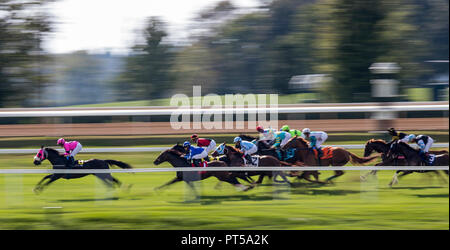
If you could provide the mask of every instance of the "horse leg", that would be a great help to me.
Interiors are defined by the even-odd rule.
[[[41,179],[36,185],[33,189],[33,192],[37,194],[42,191],[43,187],[41,185],[44,181],[45,180],[52,177],[53,175],[54,174],[49,174],[51,175],[48,175]]]
[[[328,178],[327,178],[326,182],[330,183],[334,183],[333,182],[332,180],[338,177],[343,175],[344,173],[344,171],[340,170],[335,170],[334,172],[336,173],[332,176]]]
[[[312,183],[325,184],[325,182],[320,181],[319,178],[319,174],[321,174],[317,171],[306,171],[300,176],[304,179]],[[314,176],[315,180],[310,179],[311,174],[312,175]]]
[[[413,171],[409,171],[397,170],[393,177],[393,178],[389,184],[390,188],[391,187],[396,184],[398,184],[398,182],[399,178],[409,174],[413,173]]]
[[[288,180],[284,172],[279,172],[275,174],[281,176],[284,181],[291,187],[295,186],[294,185],[293,183]]]
[[[215,177],[222,181],[229,183],[234,186],[238,189],[242,191],[247,191],[253,188],[253,186],[246,186],[242,184],[237,180],[235,176],[231,175],[224,176],[220,175],[218,175]]]
[[[196,199],[199,197],[194,185],[191,181],[185,181],[185,182],[190,188],[193,192]]]
[[[35,192],[37,195],[40,191],[41,193],[43,189],[53,182],[57,180],[63,176],[59,175],[51,174],[53,175],[45,176],[43,180],[42,179],[40,183],[45,179],[49,178],[51,179],[42,185],[39,185],[39,187]],[[37,186],[38,187],[37,185],[35,188],[35,190]]]
[[[176,177],[170,181],[165,184],[155,188],[155,190],[159,190],[163,188],[173,184],[177,182],[182,181],[182,178],[181,180],[178,176]]]
[[[107,176],[111,174],[94,174],[96,177],[103,181],[104,184],[109,188],[114,188],[112,181],[109,177],[110,176]]]
[[[263,173],[259,175],[258,179],[255,184],[261,184],[262,183],[265,176],[265,174]]]

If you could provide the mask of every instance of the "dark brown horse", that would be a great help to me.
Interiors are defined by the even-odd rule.
[[[420,149],[415,149],[411,147],[407,144],[399,141],[394,142],[387,155],[387,157],[391,157],[391,155],[403,155],[408,166],[421,166],[425,165],[420,154]],[[404,176],[415,172],[422,173],[432,172],[436,174],[439,178],[445,182],[448,182],[438,171],[434,170],[397,170],[393,177],[393,178],[389,184],[391,186],[398,183],[398,179]],[[449,156],[447,152],[443,154],[435,155],[434,166],[449,166]],[[448,176],[449,170],[443,170]]]
[[[253,187],[247,186],[241,184],[230,172],[224,171],[202,171],[199,167],[199,172],[196,171],[192,172],[191,171],[185,172],[180,171],[176,172],[176,177],[162,186],[155,188],[158,190],[173,184],[177,182],[183,181],[187,183],[189,187],[191,187],[195,194],[196,192],[192,182],[197,181],[203,180],[213,176],[222,181],[229,183],[245,192]],[[191,168],[191,164],[183,157],[183,153],[173,149],[169,149],[162,152],[153,163],[157,165],[167,161],[174,167],[180,168],[184,167]],[[228,165],[224,162],[220,161],[212,161],[208,162],[208,166],[213,167],[225,167]]]
[[[245,165],[243,157],[244,153],[238,149],[232,146],[226,145],[226,143],[222,143],[213,153],[212,156],[215,157],[222,154],[226,155],[229,160],[231,166],[243,166]],[[281,171],[249,171],[245,173],[249,176],[259,175],[259,177],[255,184],[261,184],[265,176],[270,178],[275,177],[280,175],[283,180],[285,182],[292,186],[293,184],[287,179],[285,174]],[[269,155],[264,155],[259,157],[258,167],[269,167],[288,166],[292,166],[292,165],[284,162],[280,162],[277,158]]]
[[[361,165],[370,162],[380,156],[364,157],[360,157],[340,147],[329,147],[332,153],[332,157],[321,159],[321,166],[344,166],[350,161],[355,164]],[[309,145],[307,141],[301,137],[292,137],[281,149],[287,150],[293,148],[296,150],[295,153],[297,158],[301,160],[307,166],[318,166],[318,160]],[[335,174],[325,181],[330,182],[334,179],[344,174],[344,171],[340,170],[334,170]]]
[[[406,166],[407,164],[404,155],[394,155],[397,157],[386,157],[391,147],[392,143],[393,142],[387,143],[383,140],[379,139],[370,139],[365,143],[364,157],[370,156],[374,151],[381,154],[382,162],[376,164],[375,166]],[[376,175],[377,170],[373,170],[362,176],[361,175],[361,180],[365,181],[369,174]],[[435,154],[443,154],[447,153],[448,155],[448,150],[440,150],[436,151],[430,151],[430,153]]]

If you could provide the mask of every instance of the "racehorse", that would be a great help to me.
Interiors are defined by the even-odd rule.
[[[399,141],[394,142],[387,155],[387,157],[398,155],[403,155],[408,166],[420,166],[425,165],[420,155],[420,150],[413,148],[406,143]],[[393,178],[389,184],[391,186],[398,183],[398,179],[403,176],[416,172],[420,173],[433,172],[440,178],[447,182],[438,171],[434,170],[397,170]],[[435,155],[435,159],[433,163],[434,166],[449,166],[449,158],[448,153],[444,153],[446,154]],[[443,171],[448,175],[449,175],[448,169]]]
[[[403,166],[408,165],[403,155],[397,155],[397,157],[392,158],[386,157],[393,142],[387,143],[383,140],[379,139],[370,139],[365,143],[364,157],[367,157],[371,155],[373,151],[378,152],[376,153],[381,153],[382,162],[376,164],[375,166]],[[362,180],[366,180],[366,178],[369,174],[376,175],[377,170],[373,170],[361,177]],[[439,151],[430,151],[430,153],[437,154],[443,154],[449,152],[445,150],[441,150]]]
[[[245,181],[251,184],[255,183],[254,182],[252,178],[247,175],[246,174],[245,172],[237,171],[235,172],[233,172],[236,177]],[[218,156],[213,156],[215,161],[222,161],[226,163],[228,165],[226,166],[231,166],[228,157],[224,155],[225,156],[217,157]],[[180,144],[178,143],[171,148],[184,154],[186,153],[186,149]]]
[[[213,176],[222,181],[227,182],[238,188],[245,192],[253,187],[249,186],[241,185],[234,175],[233,177],[230,172],[222,171],[201,171],[197,172],[188,172],[176,171],[176,177],[162,186],[155,188],[158,190],[173,184],[177,182],[183,181],[187,183],[197,196],[197,194],[193,185],[192,182],[197,181],[203,180]],[[192,167],[188,160],[184,157],[182,152],[173,149],[169,149],[162,152],[157,158],[154,162],[155,166],[167,161],[174,167],[179,168],[185,167],[190,168]],[[208,162],[208,166],[215,167],[225,167],[228,165],[224,162],[220,161],[212,161]]]
[[[364,157],[362,158],[348,151],[343,148],[337,147],[329,147],[331,154],[329,158],[325,158],[321,159],[321,166],[343,166],[350,161],[355,164],[362,164],[367,163],[379,157],[380,156]],[[301,161],[307,166],[318,166],[318,161],[315,155],[310,147],[308,143],[304,138],[296,136],[290,139],[281,149],[288,150],[294,147],[296,156]],[[330,182],[334,179],[344,174],[344,171],[340,170],[334,170],[335,174],[325,181]]]
[[[248,135],[243,134],[239,135],[243,140],[252,141],[256,141],[255,143],[258,149],[257,153],[255,154],[262,155],[269,155],[274,157],[278,159],[279,156],[275,148],[271,148],[270,144],[259,140],[255,137]],[[320,183],[322,184],[324,182],[319,181],[319,175],[320,175],[319,171],[301,171],[303,172],[299,175],[298,176],[298,171],[293,171],[288,174],[292,177],[296,176],[299,180],[304,179],[310,182],[315,183]],[[291,158],[283,159],[283,164],[284,162],[299,166],[303,165],[305,164],[295,157],[289,157]],[[310,177],[311,175],[314,176],[315,180],[312,180]],[[276,180],[274,179],[277,182]]]
[[[46,159],[50,161],[54,169],[80,169],[80,167],[67,167],[65,157],[56,150],[51,148],[42,146],[38,153],[34,158],[34,162],[33,162],[36,166],[41,164]],[[69,174],[64,173],[60,174],[55,173],[46,176],[40,181],[36,185],[33,191],[37,194],[43,191],[43,189],[53,182],[61,178],[66,179],[71,179],[80,178],[85,176],[90,175],[91,173]],[[125,163],[120,161],[112,160],[107,160],[91,159],[83,162],[82,169],[109,169],[109,166],[115,165],[121,168],[128,169],[133,167]],[[100,179],[109,187],[113,188],[114,184],[121,188],[122,183],[117,179],[112,176],[111,173],[92,173],[92,174]],[[49,180],[43,184],[42,183],[49,178]]]
[[[244,153],[238,149],[232,146],[226,145],[226,143],[220,144],[211,156],[216,157],[221,154],[226,155],[230,162],[230,166],[244,166],[244,161],[243,157]],[[265,176],[272,177],[281,176],[284,182],[285,182],[292,186],[293,184],[288,180],[283,172],[279,171],[274,172],[266,171],[250,171],[246,173],[249,176],[259,175],[259,177],[255,184],[261,184]],[[284,162],[280,162],[277,158],[267,155],[259,156],[258,167],[271,166],[292,166],[292,165]]]

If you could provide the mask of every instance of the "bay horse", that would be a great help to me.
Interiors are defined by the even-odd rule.
[[[379,139],[371,139],[366,142],[364,152],[364,157],[370,156],[374,151],[381,154],[382,162],[375,164],[375,166],[406,166],[407,163],[403,155],[395,155],[398,157],[386,157],[389,151],[393,142],[386,143],[386,141]],[[362,180],[366,180],[366,178],[369,174],[376,175],[377,170],[373,170],[361,177]],[[449,152],[446,150],[439,150],[437,151],[430,151],[430,153],[437,154],[443,154]]]
[[[238,171],[234,172],[233,172],[236,177],[245,181],[248,183],[253,184],[254,182],[254,180],[244,172]],[[226,155],[219,157],[213,155],[215,161],[222,161],[226,163],[228,165],[226,166],[231,166],[228,158]],[[186,149],[180,144],[178,143],[171,148],[185,154],[186,153]]]
[[[175,178],[163,185],[156,188],[158,190],[173,184],[177,182],[184,181],[194,192],[198,196],[192,183],[192,182],[197,181],[203,180],[213,176],[220,180],[231,184],[236,187],[241,189],[242,191],[246,191],[252,188],[251,186],[247,186],[243,185],[237,180],[235,176],[232,176],[230,172],[224,171],[201,171],[201,168],[199,168],[199,172],[187,172],[177,171]],[[174,149],[168,149],[164,151],[155,159],[154,164],[158,165],[164,162],[169,162],[173,167],[180,168],[192,168],[191,164],[188,161],[184,156],[183,158],[183,153]],[[208,162],[208,166],[215,167],[225,167],[228,165],[224,162],[220,161],[212,161]]]
[[[244,153],[238,149],[232,146],[226,145],[226,143],[221,143],[223,144],[219,145],[213,153],[212,156],[215,157],[222,154],[226,155],[230,162],[229,166],[243,166],[245,165],[243,157]],[[274,177],[274,181],[279,182],[275,180],[276,176],[281,176],[284,182],[288,183],[291,187],[293,185],[286,177],[286,175],[281,171],[274,171],[273,173],[269,171],[246,171],[247,176],[252,176],[259,175],[258,180],[253,184],[261,184],[265,176],[268,176],[269,178]],[[283,162],[279,161],[278,159],[272,156],[266,155],[262,155],[264,156],[259,156],[258,167],[271,166],[276,166],[274,167],[283,166],[291,166],[293,165]]]
[[[344,166],[350,161],[355,164],[361,165],[370,162],[380,156],[362,157],[362,158],[340,147],[330,147],[331,152],[332,150],[332,155],[328,158],[321,159],[321,166]],[[295,149],[296,156],[307,166],[318,166],[318,161],[315,155],[310,147],[308,143],[304,138],[296,136],[290,139],[282,148],[282,149],[286,150],[291,148]],[[334,179],[344,174],[344,171],[340,170],[334,170],[335,174],[327,179],[326,182],[331,183],[333,179]]]
[[[422,159],[420,155],[420,149],[415,149],[410,146],[406,143],[399,141],[393,142],[393,144],[388,153],[388,157],[391,157],[391,155],[403,155],[408,166],[424,166],[425,164]],[[393,185],[398,183],[398,179],[401,177],[415,172],[420,173],[424,173],[431,172],[435,173],[438,177],[447,182],[440,173],[436,170],[397,170],[393,177],[393,178],[389,184],[389,186],[393,186]],[[447,152],[443,154],[435,155],[434,166],[449,166],[449,156]],[[449,170],[442,170],[448,175],[449,175]],[[439,150],[435,152],[440,152]]]
[[[34,158],[34,165],[38,166],[45,160],[49,160],[52,165],[53,169],[109,169],[110,166],[115,165],[121,168],[126,169],[130,169],[133,167],[128,164],[120,161],[112,160],[105,160],[93,159],[84,161],[82,167],[67,167],[66,164],[67,163],[65,157],[56,150],[51,148],[42,146],[41,148]],[[46,176],[40,181],[36,185],[33,190],[37,194],[43,191],[43,189],[55,181],[61,178],[66,179],[74,179],[83,177],[92,174],[90,173],[68,174],[64,173],[60,174],[55,173]],[[104,182],[107,186],[113,188],[116,184],[119,188],[123,184],[117,179],[112,176],[111,173],[91,173],[95,176]],[[43,184],[43,182],[48,179],[49,180]]]

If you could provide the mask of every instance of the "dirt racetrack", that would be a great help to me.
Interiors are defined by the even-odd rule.
[[[170,122],[126,122],[124,123],[95,123],[73,124],[36,124],[14,125],[0,125],[0,137],[25,136],[59,136],[92,135],[150,135],[173,134],[185,134],[202,132],[203,133],[230,133],[255,132],[254,126],[248,128],[246,121],[243,129],[217,129],[209,130],[202,127],[193,129],[191,123],[191,129],[183,129],[177,130],[172,128]],[[372,131],[389,126],[393,126],[400,130],[449,130],[449,118],[398,118],[389,123],[381,124],[377,120],[365,119],[338,119],[316,120],[298,120],[278,121],[278,128],[287,123],[291,128],[300,129],[308,127],[314,130],[321,130],[329,132],[343,132]]]

